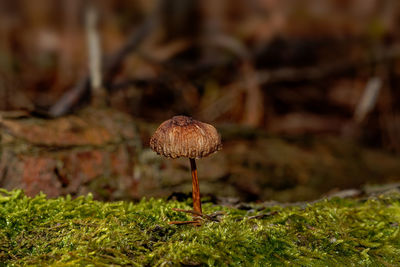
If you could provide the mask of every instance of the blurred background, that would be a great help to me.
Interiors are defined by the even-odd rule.
[[[190,196],[191,182],[188,162],[184,159],[172,160],[159,157],[148,148],[149,137],[162,121],[181,114],[216,125],[222,135],[224,150],[198,162],[201,193],[212,201],[226,197],[248,201],[268,200],[291,201],[310,200],[354,187],[353,194],[361,194],[382,184],[397,187],[400,180],[400,99],[400,2],[396,0],[180,0],[94,1],[68,0],[0,0],[0,111],[1,136],[0,187],[22,188],[32,196],[42,191],[51,196],[70,194],[74,196],[91,192],[99,199],[137,199],[148,196],[184,198]],[[97,68],[100,83],[92,83]],[[102,104],[98,105],[92,100],[98,98]]]

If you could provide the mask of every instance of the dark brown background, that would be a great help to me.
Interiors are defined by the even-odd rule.
[[[24,188],[30,195],[43,191],[52,196],[68,193],[74,195],[95,192],[96,197],[105,199],[138,198],[145,196],[167,196],[174,192],[190,192],[189,164],[184,160],[173,161],[159,158],[148,149],[148,140],[155,127],[162,121],[179,114],[189,115],[217,126],[224,140],[223,151],[199,162],[200,185],[203,192],[212,196],[236,196],[247,200],[274,199],[293,201],[315,198],[326,192],[377,183],[396,182],[400,179],[400,135],[399,44],[400,4],[395,0],[307,0],[254,0],[216,1],[210,0],[104,1],[0,0],[0,79],[1,139],[0,186],[8,188]],[[103,86],[108,91],[107,102],[111,110],[88,108],[91,97],[89,82],[85,19],[89,4],[94,6],[99,15],[99,30],[103,55]],[[368,89],[378,82],[376,97],[368,97]],[[361,109],[364,98],[370,109]]]

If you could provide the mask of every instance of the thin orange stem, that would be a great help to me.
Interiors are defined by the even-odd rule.
[[[195,159],[190,158],[191,171],[192,177],[192,191],[193,203],[193,207],[194,211],[198,212],[198,213],[202,214],[201,201],[200,196],[199,181],[198,183],[197,169]]]

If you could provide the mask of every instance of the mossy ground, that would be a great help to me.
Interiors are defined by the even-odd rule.
[[[90,195],[86,197],[48,199],[43,194],[32,198],[25,196],[21,190],[8,191],[0,190],[0,265],[79,266],[107,266],[111,265],[152,266],[200,265],[219,266],[280,266],[284,265],[301,266],[400,266],[400,195],[381,196],[364,200],[338,199],[324,200],[302,207],[264,207],[255,204],[252,209],[246,210],[217,206],[210,203],[204,204],[204,212],[209,213],[221,210],[225,213],[219,222],[205,222],[201,227],[168,225],[168,220],[190,220],[189,215],[172,211],[172,208],[190,209],[190,203],[155,199],[145,199],[137,203],[125,202],[101,202],[93,200]]]

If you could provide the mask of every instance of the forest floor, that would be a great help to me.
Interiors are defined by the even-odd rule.
[[[172,210],[173,208],[190,209],[190,201],[180,202],[161,199],[144,199],[136,203],[124,201],[116,202],[102,202],[94,200],[91,195],[76,198],[62,197],[51,199],[42,194],[32,198],[27,196],[20,190],[8,191],[0,189],[0,265],[67,266],[223,266],[231,265],[252,266],[286,265],[297,266],[392,266],[399,265],[400,243],[400,194],[396,188],[357,199],[335,197],[323,199],[311,203],[283,204],[266,202],[255,204],[240,203],[235,205],[223,206],[204,201],[203,206],[205,213],[211,215],[198,227],[191,225],[169,225],[170,221],[191,220],[190,215]]]

